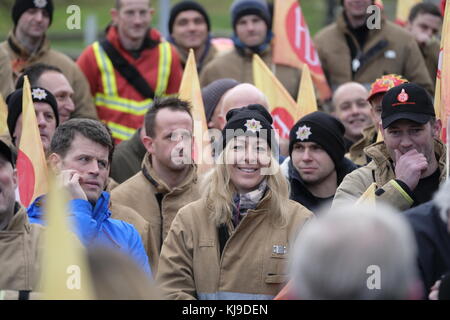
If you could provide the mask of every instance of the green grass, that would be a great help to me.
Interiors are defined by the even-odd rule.
[[[114,4],[114,0],[53,0],[56,6],[53,21],[48,33],[54,48],[75,55],[79,53],[84,47],[82,39],[82,34],[83,30],[68,30],[66,26],[66,21],[69,15],[65,12],[68,5],[75,4],[81,8],[81,25],[84,26],[86,19],[89,15],[96,15],[99,31],[101,31],[106,27],[110,20],[110,8]],[[209,13],[212,26],[212,31],[214,35],[227,36],[231,35],[232,31],[230,24],[230,17],[229,10],[232,0],[198,0],[206,9]],[[301,3],[303,12],[311,33],[313,35],[324,26],[325,14],[326,0],[302,0]],[[10,14],[10,9],[14,0],[0,0],[0,41],[4,40],[12,26],[12,20]],[[384,0],[385,5],[388,17],[392,19],[396,0]],[[151,0],[156,10],[156,14],[153,18],[152,25],[157,28],[159,18],[158,11],[158,0]],[[171,0],[172,5],[182,0]]]

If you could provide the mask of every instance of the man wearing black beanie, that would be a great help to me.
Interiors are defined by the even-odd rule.
[[[291,158],[289,162],[289,180],[291,188],[291,193],[290,198],[300,203],[316,214],[318,210],[329,208],[337,188],[340,183],[346,175],[358,167],[348,159],[344,157],[345,153],[344,137],[345,129],[341,122],[335,118],[325,113],[317,111],[307,115],[300,119],[290,131],[289,152]]]
[[[6,40],[0,43],[0,51],[5,50],[9,58],[8,61],[13,73],[13,82],[17,78],[24,69],[32,65],[39,63],[44,63],[59,68],[67,79],[74,92],[73,99],[75,107],[71,117],[98,118],[86,78],[71,57],[52,49],[46,34],[52,22],[54,10],[54,0],[15,0],[11,10],[11,18],[13,22],[13,26]]]
[[[215,46],[211,44],[210,29],[210,20],[207,12],[200,4],[194,1],[187,0],[178,3],[173,6],[170,12],[169,23],[168,27],[170,35],[169,41],[174,44],[180,55],[181,62],[184,68],[190,48],[194,50],[198,71],[200,72],[201,68],[209,62],[214,59],[218,52]]]
[[[272,21],[270,9],[266,0],[234,0],[230,8],[230,15],[233,32],[233,38],[234,48],[224,53],[219,55],[207,65],[203,69],[200,75],[200,82],[203,87],[218,79],[225,78],[231,78],[243,83],[247,83],[254,84],[252,64],[253,54],[257,54],[264,62],[274,70],[274,74],[283,85],[292,97],[296,98],[298,90],[301,75],[301,71],[297,68],[279,64],[274,64],[272,58]]]
[[[58,108],[56,98],[46,89],[39,87],[31,87],[31,94],[36,114],[36,118],[44,150],[46,153],[50,147],[50,143],[55,131],[59,124]],[[18,89],[9,95],[6,100],[8,107],[8,111],[7,124],[12,141],[15,146],[19,147],[22,130],[22,105],[23,89]]]

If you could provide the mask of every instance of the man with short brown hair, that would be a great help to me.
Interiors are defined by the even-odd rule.
[[[112,202],[132,208],[150,223],[149,245],[152,270],[156,272],[162,245],[167,235],[173,220],[179,209],[185,205],[196,200],[200,197],[197,179],[197,168],[193,162],[191,153],[193,138],[193,121],[190,111],[190,105],[185,101],[175,98],[165,98],[167,99],[156,100],[147,113],[145,119],[146,136],[142,139],[147,152],[143,162],[141,171],[117,187],[112,192]]]

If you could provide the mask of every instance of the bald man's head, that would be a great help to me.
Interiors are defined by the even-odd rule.
[[[222,130],[226,123],[226,115],[228,111],[234,109],[246,106],[250,104],[260,104],[268,109],[269,107],[268,101],[264,93],[254,86],[248,83],[244,83],[236,86],[225,93],[220,102],[217,108],[220,108],[220,123],[221,127],[217,129]]]
[[[354,142],[358,141],[362,136],[362,130],[372,124],[372,120],[370,112],[371,108],[370,104],[367,100],[368,96],[368,90],[361,84],[354,82],[348,82],[338,87],[333,96],[333,103],[335,111],[335,115],[344,125],[346,129],[345,137]]]

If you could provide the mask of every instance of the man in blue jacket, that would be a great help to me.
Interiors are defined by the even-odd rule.
[[[69,204],[71,216],[74,222],[76,233],[85,246],[98,245],[103,245],[121,250],[130,256],[151,276],[151,271],[140,235],[132,225],[122,221],[110,218],[111,212],[109,208],[110,200],[110,194],[104,191],[108,180],[109,172],[113,149],[113,140],[107,128],[99,121],[87,119],[72,119],[59,126],[55,133],[51,142],[49,161],[53,169],[58,173],[63,186],[67,189],[71,199]],[[46,197],[39,197],[28,209],[28,214],[31,222],[43,224],[43,217],[42,204]]]

